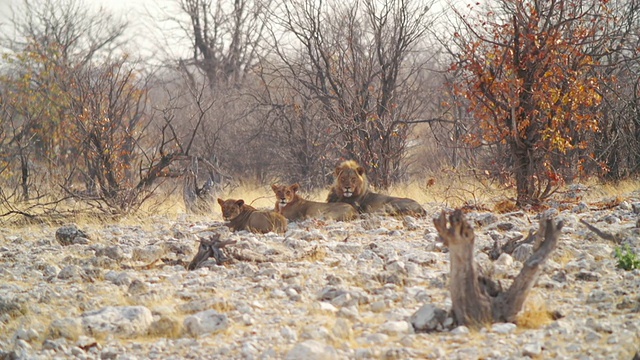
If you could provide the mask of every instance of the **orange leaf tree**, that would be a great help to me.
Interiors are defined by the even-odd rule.
[[[563,181],[569,169],[579,169],[579,163],[589,158],[588,141],[598,129],[598,111],[601,100],[599,93],[599,80],[595,75],[594,68],[599,65],[599,55],[615,19],[605,0],[533,0],[529,1],[499,0],[490,7],[477,8],[470,5],[468,12],[455,11],[463,26],[453,37],[458,50],[453,68],[463,72],[455,86],[456,91],[466,99],[468,108],[479,125],[478,132],[469,136],[468,140],[474,144],[502,144],[507,154],[505,161],[515,180],[518,204],[523,205],[537,202],[550,194],[555,185]]]

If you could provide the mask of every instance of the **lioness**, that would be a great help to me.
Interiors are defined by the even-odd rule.
[[[297,183],[290,186],[272,184],[271,186],[276,196],[277,200],[275,206],[275,210],[284,216],[290,221],[303,220],[309,218],[320,218],[338,220],[340,221],[351,220],[357,217],[358,213],[354,207],[349,204],[343,203],[325,203],[312,201],[304,199],[296,193],[301,186]]]
[[[287,219],[280,214],[274,211],[264,211],[258,210],[247,204],[241,199],[238,200],[232,199],[223,200],[219,198],[217,200],[221,207],[224,220],[229,221],[226,225],[233,231],[247,230],[256,233],[266,233],[271,232],[282,233],[286,232],[287,226]]]
[[[335,181],[327,198],[327,203],[343,202],[353,205],[361,213],[366,213],[383,212],[390,215],[400,215],[425,216],[426,212],[416,201],[408,198],[401,198],[375,193],[370,190],[364,168],[354,161],[350,160],[342,162],[335,170]]]

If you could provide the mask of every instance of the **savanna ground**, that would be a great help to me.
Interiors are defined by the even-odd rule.
[[[59,247],[53,236],[60,223],[28,225],[4,224],[0,230],[0,272],[3,276],[0,328],[0,348],[21,358],[45,358],[62,357],[93,358],[296,358],[297,354],[330,358],[488,358],[612,358],[631,359],[637,348],[640,331],[633,323],[640,305],[637,272],[615,269],[614,245],[579,228],[578,217],[593,222],[605,217],[623,202],[640,202],[636,180],[614,184],[587,183],[578,193],[562,188],[546,206],[527,210],[520,215],[500,215],[517,212],[504,204],[510,193],[493,185],[451,177],[393,188],[390,194],[414,198],[426,207],[429,216],[409,226],[405,220],[382,217],[340,223],[309,221],[292,225],[286,236],[225,234],[257,253],[295,256],[315,247],[321,249],[309,257],[280,262],[252,263],[238,262],[188,272],[180,265],[152,263],[134,255],[149,246],[190,248],[192,252],[181,257],[188,261],[197,248],[196,231],[222,224],[220,208],[205,216],[187,215],[180,197],[155,197],[141,212],[116,221],[106,221],[87,215],[72,220],[92,237],[90,244]],[[489,327],[483,331],[418,334],[401,326],[425,303],[445,309],[450,305],[447,288],[448,255],[436,241],[432,221],[439,211],[464,206],[472,220],[487,212],[497,214],[499,223],[514,223],[515,231],[526,234],[540,212],[553,207],[567,220],[569,228],[520,318],[517,331]],[[154,322],[149,329],[131,336],[78,329],[64,336],[65,327],[51,325],[60,319],[83,318],[85,313],[109,306],[143,306],[151,310]],[[245,186],[218,195],[222,198],[241,198],[259,208],[272,208],[276,200],[269,185]],[[186,320],[204,310],[213,310],[228,317],[230,324],[221,331],[197,335]],[[493,225],[477,226],[476,254],[488,246],[499,231]],[[487,258],[477,255],[482,266],[492,268],[495,276],[507,282],[519,266],[507,264],[491,265]],[[297,345],[313,340],[330,347],[331,351],[296,353]],[[69,263],[78,265],[80,276],[60,277]],[[582,201],[591,209],[572,217],[570,209]],[[308,199],[323,201],[327,191],[301,194]],[[578,281],[586,271],[596,273],[597,281]],[[564,317],[556,321],[549,319],[547,311],[559,311]],[[630,220],[623,217],[619,227],[628,227]],[[109,248],[121,254],[108,255]],[[9,311],[15,303],[20,311]],[[566,276],[565,283],[556,278]]]

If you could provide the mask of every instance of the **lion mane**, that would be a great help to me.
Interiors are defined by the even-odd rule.
[[[300,184],[296,183],[289,186],[273,184],[271,186],[276,196],[275,210],[291,221],[295,221],[313,218],[329,219],[343,221],[355,219],[359,214],[352,205],[344,203],[325,203],[307,200],[303,198],[297,193],[300,188]]]
[[[327,203],[334,203],[341,202],[350,204],[356,208],[360,213],[375,213],[382,212],[389,215],[409,215],[421,217],[426,215],[426,211],[414,199],[395,197],[383,194],[376,193],[370,190],[366,174],[365,169],[353,160],[349,160],[343,162],[336,167],[334,174],[335,180],[327,197]]]
[[[217,200],[222,209],[223,219],[228,221],[227,226],[233,231],[247,230],[254,233],[266,233],[270,232],[285,233],[287,228],[287,219],[280,214],[274,211],[268,211],[258,210],[244,202],[244,200],[229,199],[225,200],[218,198]]]

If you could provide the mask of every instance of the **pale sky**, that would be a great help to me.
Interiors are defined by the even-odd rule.
[[[184,53],[188,44],[181,44],[178,39],[165,39],[165,33],[172,33],[168,30],[168,26],[175,27],[175,23],[162,22],[158,19],[164,19],[168,16],[174,16],[180,13],[176,9],[179,0],[75,0],[80,3],[98,8],[102,7],[117,17],[121,16],[129,22],[129,32],[126,36],[134,39],[135,44],[130,51],[140,51],[146,54],[159,48],[172,50],[175,55],[180,52]],[[19,6],[24,0],[0,0],[0,24],[6,24],[8,19],[11,15],[11,9]],[[183,36],[176,31],[172,31],[178,36]],[[160,32],[159,27],[164,28],[165,32]],[[31,0],[36,4],[38,0]]]

